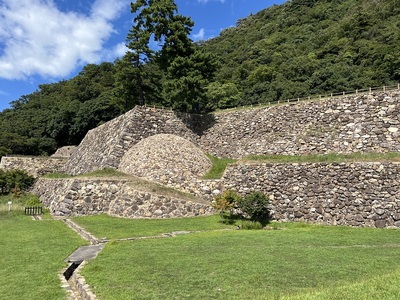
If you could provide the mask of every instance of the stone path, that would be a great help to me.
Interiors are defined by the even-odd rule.
[[[95,258],[105,245],[104,243],[100,244],[80,247],[67,258],[68,263],[69,262],[80,262],[88,260]]]
[[[65,274],[69,268],[73,267],[71,278],[68,279],[68,281],[62,278],[62,285],[67,291],[69,295],[69,300],[95,300],[96,298],[95,294],[91,291],[89,285],[87,285],[84,278],[79,274],[79,270],[85,263],[87,261],[96,257],[104,247],[107,240],[99,239],[69,219],[62,219],[67,225],[84,239],[90,242],[92,244],[88,246],[81,246],[70,255],[69,254],[68,258],[64,261],[72,263],[71,264],[64,273]]]

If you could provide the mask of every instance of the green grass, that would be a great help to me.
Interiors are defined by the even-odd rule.
[[[299,224],[273,224],[282,230],[255,230],[210,231],[164,239],[152,239],[109,243],[96,259],[91,262],[82,270],[86,280],[93,288],[97,296],[102,299],[398,299],[400,289],[397,284],[400,274],[400,230],[370,229],[322,226]]]
[[[41,203],[39,198],[35,195],[30,193],[22,192],[18,197],[11,194],[4,195],[0,195],[0,213],[5,213],[9,211],[9,210],[12,212],[23,213],[26,206],[42,206],[42,203]],[[11,206],[8,205],[8,202],[11,202]],[[42,210],[47,211],[45,208]]]
[[[296,155],[252,155],[239,160],[227,158],[218,158],[208,154],[208,156],[212,162],[212,168],[208,173],[204,175],[202,179],[220,179],[225,171],[228,164],[238,162],[238,163],[245,162],[281,163],[330,163],[353,162],[400,162],[400,152],[391,152],[387,153],[363,153],[341,154],[332,153],[328,154]]]
[[[74,178],[79,177],[77,178],[86,177],[126,177],[130,175],[128,175],[115,169],[111,168],[106,168],[98,170],[92,172],[74,176],[72,175],[67,174],[63,173],[52,173],[46,174],[42,177],[52,179]]]
[[[232,163],[234,163],[236,160],[229,158],[218,158],[211,155],[207,155],[211,161],[212,163],[212,167],[210,171],[206,174],[204,175],[202,179],[217,179],[221,178],[226,168],[227,164]]]
[[[113,168],[105,168],[103,169],[102,169],[91,172],[84,174],[76,176],[78,177],[123,177],[130,176],[125,173],[119,171]]]
[[[395,162],[400,162],[400,152],[391,152],[389,153],[362,153],[342,154],[338,154],[334,153],[321,155],[316,154],[314,155],[257,155],[247,157],[243,160],[248,161],[268,162],[275,163],[334,163],[349,162],[382,162],[386,161]]]
[[[60,179],[71,178],[75,177],[73,175],[69,175],[64,173],[47,173],[42,176],[43,178],[54,179]]]
[[[100,215],[83,217],[76,217],[72,220],[99,238],[118,239],[133,237],[156,236],[165,233],[169,233],[175,231],[202,231],[207,230],[230,229],[234,227],[233,225],[226,225],[220,222],[221,219],[219,215],[197,217],[189,218],[167,219],[125,219],[113,217],[104,214]]]
[[[27,299],[34,300],[45,300],[66,299],[66,292],[60,287],[61,283],[57,275],[68,265],[63,260],[69,255],[79,246],[86,243],[75,233],[70,229],[61,221],[50,220],[34,221],[30,216],[24,216],[22,212],[15,210],[8,212],[0,211],[0,247],[1,251],[0,260],[0,299],[15,300]]]

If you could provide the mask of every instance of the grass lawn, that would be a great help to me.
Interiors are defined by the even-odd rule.
[[[362,153],[340,154],[333,153],[327,154],[294,155],[255,155],[247,157],[242,161],[253,161],[275,163],[328,163],[359,162],[400,162],[400,153],[396,152],[389,152],[387,153]]]
[[[10,211],[0,211],[0,283],[0,298],[10,300],[32,299],[42,300],[47,299],[51,300],[60,299],[66,299],[66,292],[60,287],[61,283],[58,277],[59,272],[68,265],[63,260],[79,246],[87,243],[82,239],[62,222],[48,219],[39,221],[34,221],[31,217],[23,215],[22,210]]]
[[[230,229],[234,227],[233,225],[226,225],[219,222],[221,218],[217,215],[200,217],[173,219],[125,219],[113,217],[104,214],[102,215],[78,217],[73,218],[74,222],[83,227],[98,238],[119,239],[133,237],[138,237],[155,236],[176,231],[198,231],[224,229]]]
[[[96,259],[89,262],[81,272],[100,299],[312,299],[400,299],[400,288],[397,283],[400,278],[400,231],[391,229],[376,229],[320,226],[297,223],[282,224],[278,223],[273,225],[283,230],[211,230],[211,218],[198,218],[206,224],[200,227],[207,231],[169,238],[140,240],[108,243]],[[139,223],[152,220],[120,220],[103,216],[86,219],[85,227],[100,230],[102,226],[110,226],[109,219],[120,229],[114,232],[107,228],[108,238],[119,238],[126,227],[137,236],[166,232],[173,230],[195,230],[197,226],[183,226],[186,220],[159,220],[152,224]],[[157,228],[157,223],[166,224],[166,228]],[[227,227],[219,223],[216,215],[216,227]],[[176,226],[170,225],[176,221]]]

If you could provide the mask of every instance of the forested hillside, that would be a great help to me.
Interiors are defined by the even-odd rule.
[[[240,105],[300,97],[316,94],[393,84],[400,81],[400,7],[397,0],[291,0],[280,6],[276,5],[236,22],[238,26],[226,29],[216,38],[193,45],[191,60],[176,60],[181,63],[164,70],[153,62],[141,63],[140,67],[143,77],[138,81],[137,73],[132,67],[132,58],[128,56],[114,62],[97,65],[87,65],[78,76],[69,80],[51,84],[40,85],[37,91],[13,101],[10,108],[0,113],[0,156],[6,154],[50,154],[63,145],[78,144],[88,130],[125,112],[134,106],[143,103],[164,106],[171,104],[170,96],[162,93],[160,89],[169,79],[169,90],[174,92],[174,85],[183,85],[165,72],[172,69],[175,76],[199,76],[190,69],[183,70],[190,63],[205,75],[208,71],[199,67],[200,58],[214,56],[214,61],[206,66],[214,67],[216,61],[219,68],[196,88],[204,90],[201,110],[206,111]],[[174,108],[179,107],[179,93],[174,98]]]
[[[242,94],[237,104],[261,103],[270,100],[295,98],[327,92],[337,92],[390,84],[400,80],[400,8],[398,0],[292,0],[280,6],[274,6],[237,22],[237,27],[224,30],[220,36],[206,43],[206,48],[216,54],[221,59],[221,68],[218,72],[214,89],[222,88],[224,84],[234,85]]]

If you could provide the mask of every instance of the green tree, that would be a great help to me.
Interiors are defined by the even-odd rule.
[[[190,111],[198,113],[204,111],[207,107],[207,99],[206,97],[207,87],[213,79],[216,70],[218,66],[217,62],[211,54],[205,52],[201,49],[197,49],[194,53],[186,57],[180,56],[174,59],[168,68],[166,78],[164,82],[164,95],[169,104],[175,109],[188,112]]]
[[[36,180],[24,170],[14,169],[15,170],[10,170],[5,172],[3,175],[5,175],[6,185],[6,192],[12,192],[16,195],[19,195],[20,192],[28,190],[33,184]]]
[[[237,204],[238,208],[243,212],[244,216],[248,217],[251,221],[257,221],[264,225],[269,221],[270,215],[268,207],[269,200],[267,196],[260,192],[253,192],[238,199]]]
[[[189,36],[194,25],[193,21],[188,17],[178,14],[178,8],[174,0],[141,0],[131,4],[131,12],[136,14],[133,27],[128,36],[128,40],[132,43],[127,46],[133,50],[134,61],[133,66],[139,71],[136,75],[136,83],[139,88],[139,95],[143,95],[143,82],[142,78],[143,70],[139,68],[145,63],[156,62],[164,73],[163,93],[166,102],[174,108],[181,110],[188,111],[194,107],[196,112],[204,102],[205,88],[212,78],[217,66],[214,61],[211,55],[206,53],[199,47],[195,45]],[[159,43],[160,49],[154,56],[149,51],[150,38]],[[140,55],[145,59],[141,60]]]
[[[137,96],[139,104],[143,105],[145,102],[144,81],[143,77],[147,76],[143,68],[143,66],[153,59],[154,52],[149,45],[153,27],[152,16],[154,12],[150,12],[144,8],[146,5],[150,5],[150,1],[141,1],[143,0],[131,3],[131,12],[137,14],[133,21],[134,24],[130,30],[127,37],[127,46],[129,50],[126,54],[123,61],[126,62],[132,66],[132,72],[128,72],[135,83]]]
[[[221,84],[222,83],[215,81],[217,82],[212,82],[207,86],[206,91],[206,97],[208,101],[207,106],[208,110],[214,110],[218,108],[228,108],[237,106],[239,102],[242,97],[242,94],[237,87],[235,83],[229,82]]]

